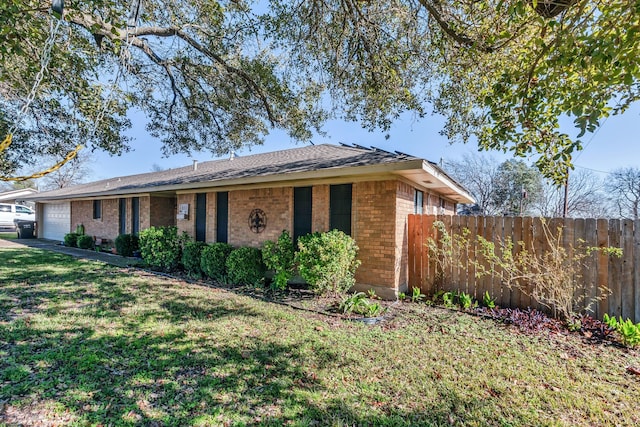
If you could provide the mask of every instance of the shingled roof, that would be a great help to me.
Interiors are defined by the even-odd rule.
[[[449,177],[434,164],[407,154],[357,146],[322,144],[252,155],[209,161],[168,170],[113,178],[41,193],[28,199],[35,201],[49,201],[104,196],[162,192],[258,183],[307,179],[318,177],[328,178],[377,173],[394,173],[408,177],[407,173],[418,170],[425,171],[425,167],[439,176],[449,191],[449,196],[463,203],[467,203],[472,200],[466,190]]]

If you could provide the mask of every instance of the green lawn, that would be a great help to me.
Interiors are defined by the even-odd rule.
[[[640,367],[640,354],[609,345],[590,345],[578,336],[523,335],[515,329],[470,315],[416,304],[390,312],[395,316],[382,325],[368,326],[302,311],[219,290],[32,249],[0,251],[0,425],[176,425],[295,425],[299,426],[408,425],[510,426],[553,425],[638,425],[639,417],[640,377],[627,373],[627,366]]]

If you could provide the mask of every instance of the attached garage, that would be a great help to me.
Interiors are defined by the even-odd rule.
[[[60,203],[43,203],[40,205],[38,223],[38,237],[48,239],[60,241],[64,240],[64,235],[70,232],[71,226],[71,211],[70,202],[62,202]]]

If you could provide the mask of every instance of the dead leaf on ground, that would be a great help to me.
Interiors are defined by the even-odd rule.
[[[627,372],[632,374],[640,376],[640,368],[637,368],[632,366],[628,366],[627,368]]]

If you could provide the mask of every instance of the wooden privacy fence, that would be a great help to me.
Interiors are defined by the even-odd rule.
[[[599,319],[606,313],[640,322],[640,221],[623,220],[508,217],[409,215],[408,226],[408,252],[409,288],[418,287],[425,293],[431,294],[436,291],[437,260],[430,259],[427,244],[429,238],[439,241],[438,234],[434,228],[434,221],[442,221],[450,235],[456,234],[461,235],[466,228],[470,245],[456,257],[459,262],[455,262],[442,272],[445,279],[438,287],[445,291],[465,291],[481,301],[486,290],[501,307],[544,308],[532,299],[524,284],[521,289],[505,287],[497,277],[490,275],[476,276],[476,265],[473,261],[484,262],[480,257],[476,257],[477,247],[477,235],[498,246],[510,236],[512,242],[523,242],[526,249],[540,255],[550,248],[543,231],[543,220],[556,236],[558,227],[562,228],[562,245],[569,253],[579,246],[594,247],[615,247],[623,249],[622,257],[614,257],[597,251],[582,260],[577,271],[577,284],[574,290],[575,311],[584,311],[591,300],[590,314]],[[516,244],[514,252],[519,250]]]

